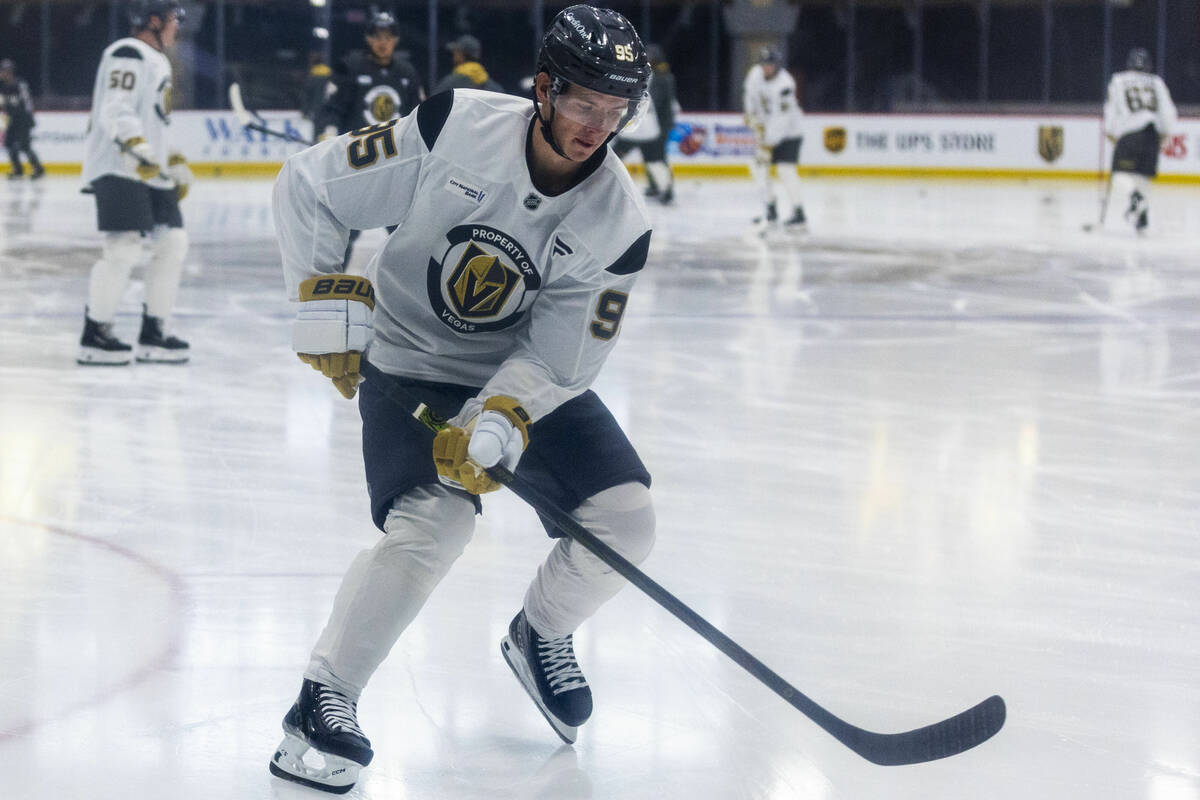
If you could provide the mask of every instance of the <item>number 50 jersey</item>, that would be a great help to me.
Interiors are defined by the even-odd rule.
[[[1175,127],[1177,120],[1177,110],[1162,78],[1155,74],[1134,70],[1116,72],[1110,80],[1107,99],[1104,110],[1105,133],[1115,141],[1125,135],[1142,129],[1149,124],[1154,124],[1159,137],[1169,135]]]
[[[138,181],[134,168],[124,160],[118,142],[137,137],[143,137],[153,149],[155,162],[162,168],[167,164],[169,145],[167,130],[171,111],[172,77],[170,62],[164,54],[137,38],[127,37],[118,40],[107,47],[102,55],[95,80],[81,177],[86,185],[102,175],[115,175]],[[155,188],[168,189],[174,185],[165,178],[156,177],[146,182]]]
[[[531,100],[483,91],[458,89],[433,96],[403,119],[350,132],[291,156],[274,186],[274,212],[288,291],[295,300],[299,283],[312,275],[340,272],[348,231],[399,225],[367,267],[376,291],[375,338],[367,353],[371,363],[386,372],[420,379],[485,387],[480,397],[503,393],[518,399],[535,420],[589,387],[618,336],[630,290],[647,257],[650,235],[644,206],[624,166],[605,144],[584,166],[572,188],[550,197],[533,185],[527,161],[530,136],[538,136]]]

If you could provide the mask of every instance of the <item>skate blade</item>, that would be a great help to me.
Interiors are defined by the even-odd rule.
[[[90,348],[81,348],[76,360],[77,364],[88,366],[118,366],[131,364],[132,354],[128,351],[107,351]]]
[[[304,741],[287,733],[268,765],[271,773],[279,778],[325,792],[343,794],[349,791],[357,781],[361,767],[358,763],[335,755],[318,754],[317,758],[323,760],[324,764],[318,765],[306,762],[304,757],[311,749]]]
[[[188,350],[181,351],[151,346],[139,346],[136,357],[138,363],[159,363],[174,364],[185,363],[190,359]]]
[[[516,653],[510,654],[515,648],[509,637],[505,636],[501,643],[502,655],[516,677],[543,716],[558,735],[567,744],[575,744],[577,737],[578,727],[567,725],[558,720],[548,710],[543,703],[537,691],[535,682],[523,657]]]

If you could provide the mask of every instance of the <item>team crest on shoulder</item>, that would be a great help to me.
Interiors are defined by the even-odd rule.
[[[542,198],[537,194],[532,192],[524,198],[523,204],[525,208],[531,211],[537,210],[541,203]]]
[[[446,233],[447,248],[441,259],[431,258],[428,267],[427,289],[431,307],[445,325],[463,333],[494,331],[509,327],[521,320],[542,280],[532,260],[523,246],[507,233],[486,225],[462,224]]]

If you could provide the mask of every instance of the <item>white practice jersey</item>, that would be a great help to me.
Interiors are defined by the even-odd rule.
[[[797,98],[795,81],[787,70],[780,68],[770,80],[766,78],[761,64],[756,64],[748,72],[743,83],[743,97],[744,111],[752,125],[761,126],[763,131],[762,144],[773,147],[785,139],[796,138],[803,136],[802,121],[803,113]]]
[[[169,150],[168,130],[172,95],[172,70],[167,56],[139,39],[128,37],[113,42],[103,53],[95,80],[83,165],[83,180],[87,185],[102,175],[114,175],[139,180],[135,170],[123,157],[118,142],[137,137],[143,137],[153,150],[155,162],[165,169]],[[166,179],[157,177],[146,182],[157,188],[168,189],[174,185]]]
[[[1169,92],[1161,77],[1154,74],[1135,70],[1128,70],[1114,74],[1109,83],[1107,99],[1104,110],[1105,133],[1115,140],[1125,135],[1142,129],[1153,122],[1160,136],[1170,135],[1177,123],[1177,111]]]
[[[274,186],[274,211],[289,296],[297,300],[299,283],[314,275],[340,272],[349,230],[399,225],[369,263],[367,274],[376,289],[375,337],[368,349],[369,362],[388,373],[426,380],[485,387],[479,397],[502,394],[518,398],[535,421],[590,386],[616,340],[630,290],[647,257],[650,230],[640,196],[621,161],[605,146],[585,168],[586,177],[558,196],[545,196],[532,183],[525,155],[534,107],[529,99],[483,91],[458,89],[432,97],[406,117],[327,140],[288,158]]]

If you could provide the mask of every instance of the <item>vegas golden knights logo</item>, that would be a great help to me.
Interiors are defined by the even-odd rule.
[[[1064,130],[1062,126],[1050,125],[1043,125],[1038,127],[1038,153],[1046,162],[1051,163],[1058,159],[1062,154],[1064,149]]]
[[[397,115],[397,111],[395,99],[388,94],[380,94],[371,101],[370,111],[373,117],[378,121],[389,120]]]
[[[488,253],[472,241],[466,248],[457,265],[447,281],[451,299],[459,316],[466,318],[478,318],[490,316],[498,312],[521,279],[517,273],[505,265],[499,256]]]
[[[843,127],[829,127],[824,129],[824,145],[827,150],[832,153],[841,153],[845,148],[847,140],[847,130]]]

